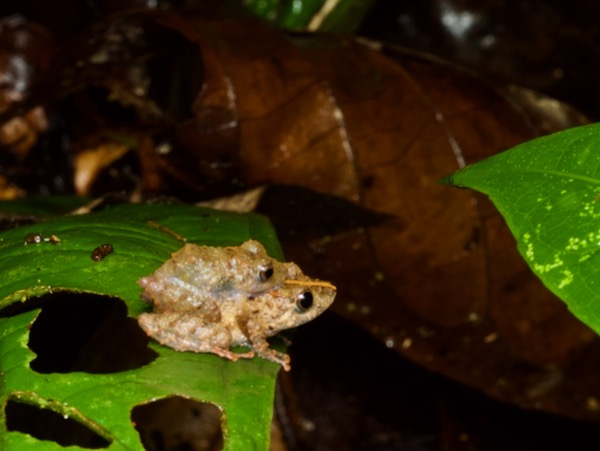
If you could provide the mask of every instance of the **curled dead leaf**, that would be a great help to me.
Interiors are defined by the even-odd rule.
[[[74,160],[75,174],[74,184],[77,193],[83,196],[89,193],[92,184],[101,171],[123,156],[129,149],[127,145],[110,142],[102,144],[97,147],[84,149],[77,153]]]

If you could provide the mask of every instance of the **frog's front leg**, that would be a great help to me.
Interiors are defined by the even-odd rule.
[[[278,363],[282,366],[285,371],[290,371],[291,368],[290,363],[290,358],[287,354],[274,350],[269,347],[269,343],[265,340],[259,340],[259,343],[253,342],[253,347],[257,355],[265,359]]]
[[[194,310],[185,312],[177,312],[169,311],[158,313],[143,313],[139,315],[138,320],[139,325],[148,335],[162,344],[178,351],[189,351],[201,353],[213,353],[233,361],[239,358],[252,358],[256,354],[252,351],[244,353],[235,353],[229,350],[232,344],[232,336],[228,328],[219,323],[209,322],[198,316]]]
[[[264,329],[262,323],[259,321],[250,321],[246,324],[247,336],[250,342],[257,355],[263,358],[281,364],[285,371],[290,371],[290,357],[286,354],[270,348],[266,338],[267,334]]]

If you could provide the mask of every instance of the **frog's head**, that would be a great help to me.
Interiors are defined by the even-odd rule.
[[[262,244],[254,240],[248,240],[238,247],[228,247],[223,249],[227,256],[229,268],[227,272],[227,279],[232,288],[240,292],[248,294],[257,294],[280,287],[284,281],[288,277],[288,269],[290,264],[278,261],[268,255]]]
[[[331,305],[336,295],[336,287],[330,283],[308,277],[293,263],[288,263],[288,274],[291,278],[285,280],[280,288],[261,295],[257,300],[262,307],[261,311],[268,326],[267,335],[274,335],[280,331],[299,326],[314,319]]]
[[[295,326],[306,323],[319,315],[329,307],[334,301],[336,294],[336,287],[328,282],[307,278],[305,280],[291,279],[284,281],[284,288],[288,290],[290,294],[289,299],[293,301],[297,320]]]

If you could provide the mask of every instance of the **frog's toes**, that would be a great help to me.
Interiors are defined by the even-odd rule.
[[[263,349],[258,352],[258,355],[263,358],[280,364],[284,369],[285,371],[289,371],[291,368],[290,363],[290,359],[289,355],[285,354],[269,348]]]
[[[232,361],[236,361],[240,358],[244,358],[249,359],[253,358],[255,355],[255,351],[250,351],[242,353],[237,353],[224,348],[214,348],[209,351],[221,357],[228,359]]]

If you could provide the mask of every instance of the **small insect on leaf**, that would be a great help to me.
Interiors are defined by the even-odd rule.
[[[92,251],[91,255],[91,259],[96,262],[98,262],[102,260],[108,255],[114,252],[114,247],[110,244],[104,244],[102,245],[97,247]]]
[[[41,233],[32,233],[26,235],[24,241],[24,245],[27,245],[40,243],[44,240]]]
[[[24,241],[24,245],[37,244],[43,242],[45,242],[53,244],[57,244],[61,241],[59,237],[53,234],[49,238],[44,238],[41,233],[31,233],[26,235]]]
[[[53,244],[57,244],[61,241],[59,237],[53,234],[48,238],[44,238],[44,241]]]

